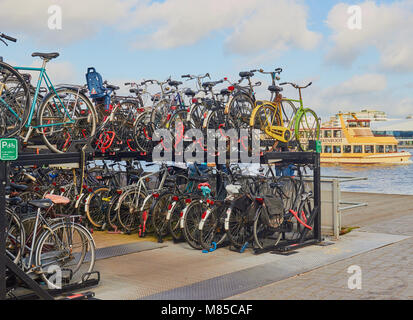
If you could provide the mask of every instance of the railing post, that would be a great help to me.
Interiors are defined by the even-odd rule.
[[[6,202],[5,198],[6,194],[6,190],[5,190],[7,182],[7,162],[3,161],[0,161],[0,300],[5,300],[6,296],[6,260],[5,262],[6,256]]]

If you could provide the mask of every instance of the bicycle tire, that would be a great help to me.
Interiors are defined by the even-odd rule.
[[[95,246],[93,238],[88,230],[82,226],[76,223],[69,223],[63,222],[54,225],[44,231],[41,235],[35,249],[35,263],[38,268],[42,278],[49,288],[54,289],[61,289],[54,281],[56,276],[52,276],[48,277],[48,271],[51,265],[59,267],[61,271],[69,269],[74,264],[73,259],[80,258],[71,272],[70,281],[77,282],[82,279],[83,274],[92,272],[95,264]],[[77,239],[74,233],[76,229],[79,235],[80,247],[76,246],[73,241]],[[66,248],[62,250],[62,245],[66,243]],[[80,253],[77,249],[80,248]],[[44,252],[41,250],[45,248]],[[52,271],[56,270],[54,267]]]
[[[97,112],[94,106],[87,97],[76,89],[68,88],[61,88],[47,94],[39,108],[38,125],[43,141],[50,150],[56,153],[62,153],[67,152],[71,145],[72,141],[85,141],[85,145],[90,137],[94,137],[97,130]],[[76,105],[74,110],[72,110],[73,106],[71,103],[65,105],[67,111],[73,118],[74,123],[67,123],[67,117],[66,113],[62,118],[61,112],[61,108],[56,107],[56,101],[63,103],[61,99],[64,95],[66,99],[70,95],[75,96]],[[56,124],[65,123],[61,125],[51,125],[54,119]]]
[[[26,82],[18,71],[8,64],[0,61],[0,84],[6,85],[6,83],[17,85],[10,90],[2,88],[0,92],[0,112],[1,116],[0,131],[0,138],[8,138],[17,135],[27,122],[29,115],[31,98],[30,100],[30,92]],[[21,102],[14,97],[18,95],[22,98]]]

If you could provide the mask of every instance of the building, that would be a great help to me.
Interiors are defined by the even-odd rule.
[[[399,147],[413,148],[413,117],[408,117],[405,119],[392,119],[387,121],[383,123],[372,123],[372,130],[375,135],[391,135],[395,137],[399,142]]]

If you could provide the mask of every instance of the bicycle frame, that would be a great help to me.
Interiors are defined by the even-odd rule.
[[[13,67],[17,70],[30,71],[35,71],[40,73],[39,76],[35,92],[30,109],[28,120],[24,126],[27,128],[31,127],[35,129],[46,127],[57,126],[67,124],[71,124],[75,122],[71,117],[66,107],[61,100],[61,99],[53,85],[46,71],[45,65],[47,64],[44,60],[42,68],[24,67]],[[69,121],[60,123],[47,124],[36,126],[30,126],[33,119],[33,115],[36,107],[36,103],[40,90],[43,81],[44,81],[49,91],[54,93],[57,97],[60,103],[63,107],[65,115],[69,118]],[[61,114],[60,109],[57,109],[59,114]]]

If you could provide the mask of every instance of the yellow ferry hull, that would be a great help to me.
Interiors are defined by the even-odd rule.
[[[321,163],[356,164],[405,164],[412,163],[411,158],[411,154],[408,152],[396,152],[398,153],[369,155],[351,156],[339,155],[337,156],[329,154],[322,153],[320,159]]]

